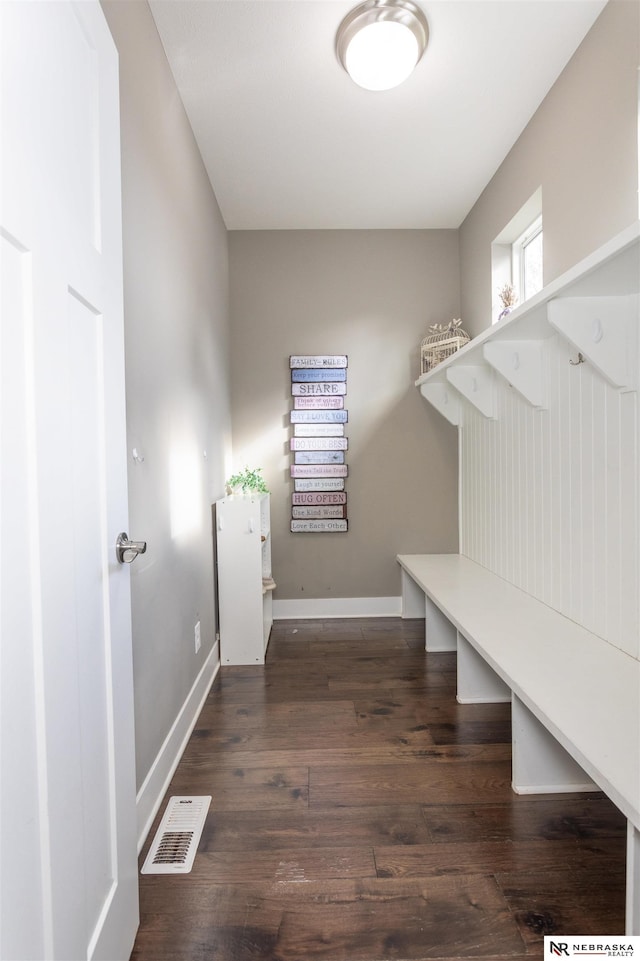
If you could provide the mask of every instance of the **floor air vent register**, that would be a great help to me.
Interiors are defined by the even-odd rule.
[[[211,796],[175,796],[170,798],[164,815],[141,870],[145,874],[162,874],[187,873],[191,871],[209,807],[212,800]]]

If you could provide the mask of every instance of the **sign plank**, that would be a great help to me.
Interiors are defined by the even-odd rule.
[[[346,506],[298,506],[292,508],[292,519],[310,518],[317,519],[342,518],[346,517]]]
[[[345,491],[338,492],[298,492],[292,494],[292,505],[297,506],[344,505],[347,501],[347,495]]]
[[[348,359],[346,355],[290,355],[290,368],[346,368],[348,365]]]
[[[348,439],[344,437],[295,437],[290,439],[290,449],[294,451],[302,451],[315,450],[319,451],[340,450],[348,450]]]
[[[345,460],[345,453],[342,451],[296,451],[294,454],[294,463],[298,465],[302,465],[321,464],[325,465],[332,464],[344,464]]]
[[[296,424],[294,427],[294,437],[340,437],[344,436],[344,424],[340,423],[335,424],[319,423],[313,423],[309,424]]]
[[[292,382],[326,382],[330,381],[341,382],[346,382],[347,378],[347,372],[345,368],[332,369],[326,368],[305,368],[303,369],[295,369],[291,371]]]
[[[324,478],[299,478],[294,480],[294,488],[296,492],[321,491],[319,492],[340,491],[344,490],[345,483],[344,478],[330,477]]]
[[[289,412],[291,423],[346,423],[348,419],[348,411],[343,409],[329,409],[334,406],[334,402],[340,401],[339,407],[343,407],[344,397],[326,398],[309,398],[295,397],[295,409]],[[315,409],[309,409],[314,405]],[[298,409],[302,406],[306,409]]]
[[[301,464],[295,464],[290,467],[291,478],[332,478],[336,477],[343,478],[348,476],[348,468],[346,464],[331,464],[327,465],[315,464],[299,465]]]
[[[291,522],[291,532],[317,533],[330,532],[347,532],[348,528],[348,521],[345,519],[323,520],[303,519],[293,519]]]
[[[297,396],[327,396],[346,395],[347,391],[347,383],[333,382],[328,383],[293,383],[291,389],[292,395]]]

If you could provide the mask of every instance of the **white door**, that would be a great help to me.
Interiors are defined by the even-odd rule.
[[[117,961],[129,957],[138,921],[129,567],[117,563],[114,546],[119,531],[127,530],[122,293],[118,72],[116,50],[97,0],[45,2],[4,0],[0,3],[2,115],[2,188],[0,198],[1,309],[0,338],[0,576],[0,774],[0,958],[4,961],[99,958]]]

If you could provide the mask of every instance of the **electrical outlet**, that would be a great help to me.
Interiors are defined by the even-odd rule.
[[[201,645],[201,638],[200,621],[197,621],[195,625],[194,632],[195,649],[195,653],[199,652]]]

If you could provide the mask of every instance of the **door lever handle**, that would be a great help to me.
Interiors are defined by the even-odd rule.
[[[126,532],[122,532],[118,536],[116,543],[116,556],[119,563],[131,563],[138,555],[146,552],[147,546],[146,541],[130,541]]]

